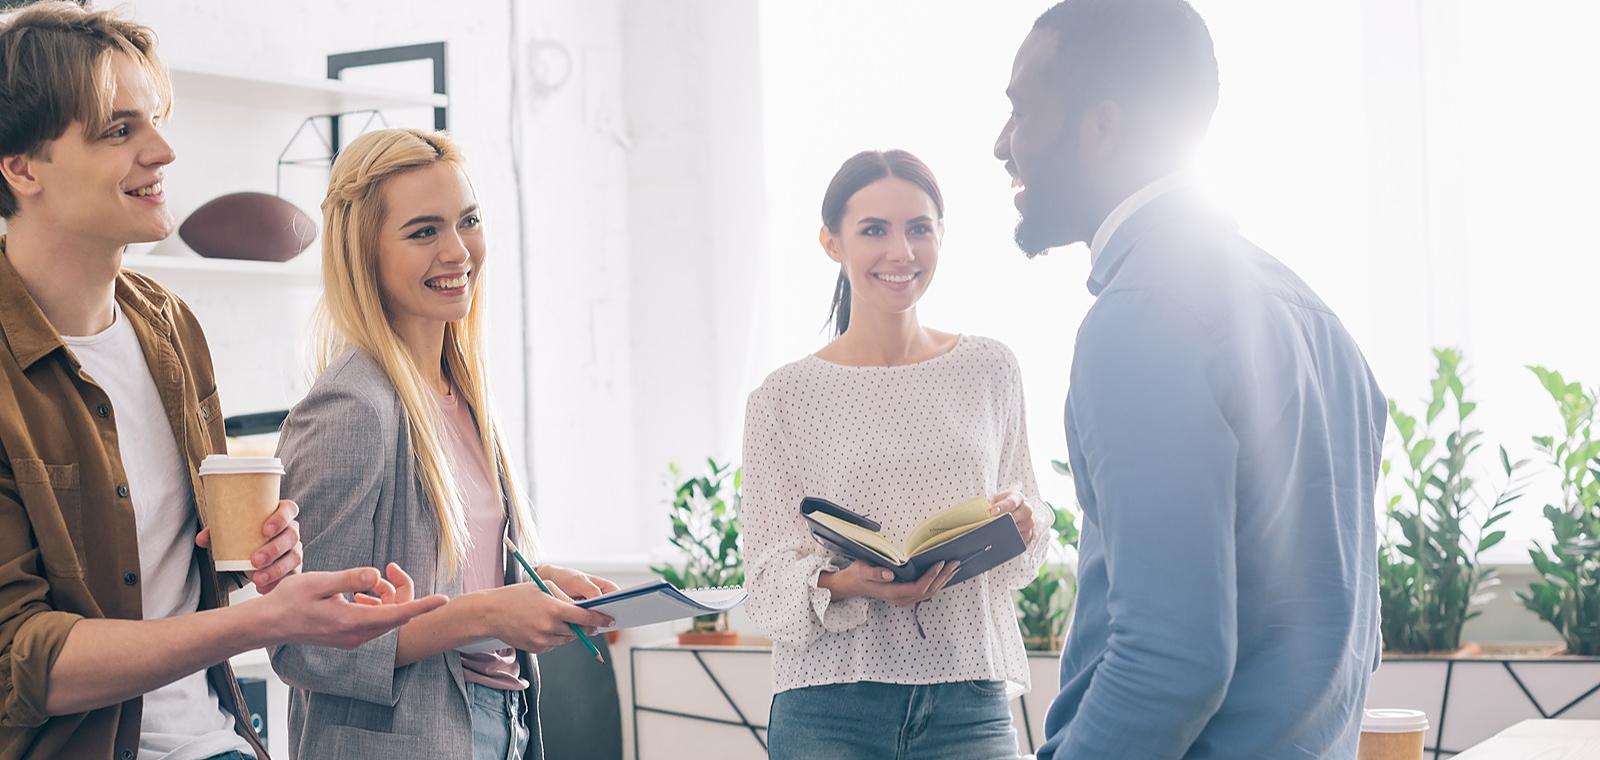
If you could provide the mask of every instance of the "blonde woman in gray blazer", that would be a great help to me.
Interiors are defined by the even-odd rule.
[[[273,668],[290,686],[291,756],[305,759],[470,758],[474,760],[529,760],[542,757],[538,723],[539,677],[531,655],[571,641],[570,623],[592,628],[609,624],[608,617],[573,605],[571,600],[617,589],[610,581],[552,565],[536,568],[558,594],[548,597],[532,583],[521,583],[501,543],[506,536],[531,549],[531,525],[515,487],[485,390],[479,286],[485,251],[478,205],[455,146],[441,133],[388,128],[361,136],[341,152],[332,170],[324,212],[324,297],[319,352],[323,368],[309,395],[290,412],[281,439],[285,496],[307,505],[300,516],[306,570],[387,564],[388,582],[378,590],[381,602],[403,601],[424,593],[444,593],[450,603],[354,650],[290,645],[272,651]],[[506,645],[486,652],[459,650],[492,638]]]

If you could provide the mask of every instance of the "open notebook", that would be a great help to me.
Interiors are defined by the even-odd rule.
[[[914,580],[940,561],[958,561],[962,565],[947,585],[954,586],[1023,553],[1026,549],[1014,520],[1008,515],[991,515],[989,499],[975,498],[940,511],[916,527],[904,545],[898,545],[882,534],[880,525],[871,519],[819,497],[808,497],[802,500],[801,513],[809,522],[814,538],[823,546],[843,556],[891,569],[898,581]]]
[[[658,580],[577,602],[578,606],[602,612],[615,619],[615,626],[598,629],[600,633],[727,611],[743,603],[749,594],[739,587],[680,590],[665,581]],[[461,652],[476,652],[491,651],[508,647],[505,643],[493,638],[480,640],[458,648]]]

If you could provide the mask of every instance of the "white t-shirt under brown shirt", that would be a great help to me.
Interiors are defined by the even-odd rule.
[[[112,326],[93,336],[62,337],[86,373],[103,389],[113,405],[120,456],[128,480],[129,496],[136,519],[143,619],[151,620],[197,612],[200,598],[199,566],[195,561],[196,512],[188,473],[137,336],[118,305]],[[249,757],[255,755],[248,742],[234,731],[234,718],[224,710],[202,669],[143,695],[138,760],[196,760],[235,750]]]
[[[1028,689],[1029,674],[1011,592],[1030,583],[1043,561],[1052,515],[1039,496],[1029,457],[1020,373],[1012,352],[997,340],[963,335],[951,350],[927,361],[896,367],[851,367],[810,356],[774,371],[748,399],[745,423],[742,509],[750,615],[773,640],[774,690],[861,681],[924,684],[979,680],[1006,680],[1014,691]],[[977,496],[990,496],[1006,490],[1020,490],[1034,515],[1034,535],[1026,553],[980,576],[944,590],[914,610],[864,598],[836,600],[816,580],[834,556],[816,543],[798,509],[803,496],[822,497],[876,520],[889,540],[902,543],[916,525],[940,510]]]

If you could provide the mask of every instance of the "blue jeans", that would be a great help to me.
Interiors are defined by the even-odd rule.
[[[470,714],[473,738],[472,760],[522,760],[529,740],[529,732],[524,719],[526,705],[523,692],[497,689],[474,683],[467,683],[470,699]]]
[[[927,685],[906,685],[872,682],[847,683],[789,690],[776,695],[771,706],[768,737],[770,760],[996,760],[1017,760],[1019,752],[1003,681],[966,681]]]
[[[207,760],[254,760],[253,755],[247,755],[234,750],[221,754],[213,756]]]

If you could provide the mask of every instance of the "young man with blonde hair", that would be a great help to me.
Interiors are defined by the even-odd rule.
[[[209,353],[196,318],[178,298],[150,279],[120,269],[124,245],[167,238],[175,225],[163,195],[163,171],[176,156],[160,132],[172,95],[151,31],[108,12],[89,12],[72,3],[48,1],[0,20],[0,210],[7,232],[0,240],[0,760],[93,757],[138,760],[266,759],[266,752],[250,730],[227,658],[242,651],[288,642],[353,647],[443,603],[442,596],[396,605],[354,604],[345,594],[386,591],[386,583],[373,567],[330,573],[302,573],[296,504],[285,500],[268,520],[248,578],[214,571],[207,532],[197,526],[198,464],[206,455],[225,451],[222,418]],[[251,580],[264,596],[228,608],[226,593]]]

